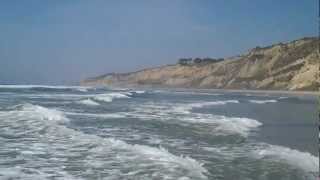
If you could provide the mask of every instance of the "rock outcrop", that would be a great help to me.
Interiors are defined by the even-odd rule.
[[[149,86],[172,87],[195,88],[213,88],[236,89],[252,89],[275,90],[305,90],[314,91],[319,90],[320,84],[320,71],[319,67],[320,63],[319,48],[319,38],[304,38],[287,43],[281,43],[266,47],[257,47],[240,56],[229,58],[223,60],[209,62],[209,61],[202,62],[198,60],[192,63],[169,65],[128,73],[113,73],[93,78],[87,79],[81,82],[82,85],[102,85],[125,86],[135,86],[140,85]]]

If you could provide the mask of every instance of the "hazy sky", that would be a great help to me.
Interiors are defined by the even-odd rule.
[[[318,27],[317,22],[318,9],[317,0],[0,0],[0,84],[62,84],[76,82],[83,78],[110,72],[125,72],[158,65],[173,64],[181,57],[221,57],[237,55],[257,45],[261,46],[284,41],[292,40],[306,36],[316,36]]]

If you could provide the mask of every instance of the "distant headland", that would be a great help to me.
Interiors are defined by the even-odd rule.
[[[265,47],[256,47],[241,55],[229,58],[181,58],[175,65],[166,65],[159,67],[151,68],[129,73],[110,73],[96,77],[86,79],[81,81],[81,85],[88,85],[93,86],[100,85],[123,86],[138,86],[165,87],[188,88],[219,89],[237,89],[260,90],[276,90],[309,91],[315,91],[319,90],[320,84],[320,70],[319,39],[314,37],[309,37],[296,40],[286,43],[280,43]]]

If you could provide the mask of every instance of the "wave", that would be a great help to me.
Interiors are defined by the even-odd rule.
[[[194,92],[190,91],[192,92],[182,91],[174,91],[170,93],[179,94],[184,94],[189,95],[187,94],[192,95],[201,95],[216,96],[220,96],[224,94],[218,93],[213,93],[199,92]]]
[[[179,113],[190,114],[192,109],[197,108],[201,108],[209,106],[225,105],[231,103],[236,104],[240,102],[237,100],[226,100],[224,101],[219,101],[203,102],[194,103],[186,104],[180,104],[174,107],[173,106],[174,111],[179,112]]]
[[[257,128],[262,125],[262,123],[256,120],[247,118],[233,117],[220,116],[216,115],[204,114],[195,114],[195,116],[193,117],[187,117],[180,119],[187,122],[196,123],[202,123],[210,125],[215,125],[212,127],[208,127],[214,129],[216,133],[221,135],[236,134],[243,135],[241,136],[247,137],[251,131]]]
[[[225,94],[221,93],[216,93],[204,92],[188,91],[181,91],[165,90],[154,90],[151,92],[156,93],[163,93],[167,94],[167,93],[171,94],[175,94],[190,95],[200,95],[215,96],[220,96]]]
[[[80,88],[77,88],[75,89],[81,92],[88,92],[88,88],[78,87]]]
[[[35,116],[43,120],[46,120],[60,122],[67,122],[68,120],[61,111],[54,109],[49,109],[41,106],[29,104],[24,104],[19,106],[16,106],[16,107],[21,110],[17,112],[19,113],[23,113],[26,117],[30,117],[31,118]]]
[[[231,146],[201,147],[206,151],[213,153],[220,158],[226,159],[231,162],[236,161],[237,159],[246,157],[254,160],[258,160],[268,164],[267,166],[263,166],[267,174],[269,173],[267,167],[270,166],[274,168],[276,164],[281,165],[279,171],[289,170],[288,172],[300,170],[302,174],[303,179],[315,179],[318,177],[319,165],[319,158],[313,155],[308,152],[304,152],[282,146],[256,142],[250,142],[242,145]]]
[[[94,99],[98,101],[111,102],[112,102],[114,98],[130,98],[130,95],[133,95],[129,92],[125,92],[121,93],[112,93],[102,94],[94,95],[93,98]]]
[[[276,100],[272,99],[270,100],[249,100],[249,102],[259,104],[273,103],[279,102]]]
[[[123,113],[115,113],[105,114],[101,114],[85,113],[69,112],[65,112],[63,113],[67,115],[82,116],[92,117],[99,118],[123,118],[128,117]]]
[[[18,143],[10,144],[5,143],[2,152],[14,148],[19,149],[17,159],[22,158],[24,162],[18,166],[31,173],[30,177],[34,179],[40,179],[56,177],[68,178],[68,171],[62,167],[68,166],[70,170],[75,168],[79,171],[72,171],[72,175],[78,179],[89,176],[96,180],[98,177],[95,171],[85,171],[88,169],[105,169],[104,173],[100,175],[117,179],[126,179],[131,178],[144,179],[153,177],[175,179],[181,178],[188,179],[207,179],[206,175],[207,171],[200,162],[190,157],[174,155],[164,148],[160,148],[143,145],[129,144],[124,141],[111,138],[103,138],[99,136],[91,134],[86,134],[80,131],[75,130],[61,124],[60,121],[65,121],[69,119],[60,111],[36,105],[28,104],[23,104],[10,111],[0,112],[1,123],[5,123],[6,129],[0,133],[1,135],[14,136]],[[18,170],[14,172],[13,168],[9,176],[4,172],[0,171],[0,176],[8,177],[21,178],[25,175]],[[7,162],[16,160],[11,158],[3,160],[0,159],[0,163]],[[49,154],[49,158],[42,158],[43,154]],[[41,172],[48,172],[48,174],[42,174]],[[70,159],[76,159],[76,161],[70,161]]]
[[[111,102],[114,100],[112,99],[125,98],[131,98],[132,93],[130,92],[110,92],[112,93],[96,94],[67,94],[69,93],[63,94],[48,94],[50,93],[42,94],[44,93],[38,94],[29,94],[15,95],[21,97],[25,97],[33,99],[39,99],[43,98],[50,99],[59,99],[66,100],[89,105],[94,103],[90,102],[87,100],[94,101],[98,101]],[[86,100],[88,101],[84,101],[85,100]]]
[[[0,175],[1,179],[6,180],[17,179],[36,180],[55,179],[58,177],[61,177],[58,179],[78,180],[82,180],[82,178],[77,178],[71,175],[66,172],[61,168],[57,169],[51,169],[50,171],[46,171],[42,171],[38,169],[29,169],[23,168],[19,166],[15,166],[17,167],[5,168],[1,168],[0,166]],[[53,170],[55,171],[56,175],[50,174]]]
[[[199,124],[204,124],[208,125],[207,128],[213,130],[216,135],[221,135],[238,134],[245,137],[248,136],[251,131],[256,129],[263,124],[257,120],[241,117],[231,117],[208,114],[196,113],[189,111],[190,107],[189,103],[187,105],[164,103],[160,104],[154,103],[148,103],[133,107],[135,111],[126,113],[128,117],[134,117],[143,120],[155,120],[162,121],[168,123],[178,123],[182,121],[186,123]],[[238,102],[236,101],[230,101],[233,102]]]
[[[83,92],[87,92],[89,88],[90,90],[91,88],[92,87],[80,86],[57,86],[41,85],[0,85],[0,89],[52,89],[63,90],[67,90],[72,89],[70,90],[75,90]]]
[[[225,105],[229,103],[239,103],[239,101],[237,100],[226,100],[224,101],[218,101],[206,102],[194,103],[187,105],[190,106],[192,108],[201,108],[207,106],[221,105]]]
[[[89,98],[87,99],[81,100],[77,102],[77,103],[90,106],[96,106],[100,105],[100,104],[94,101]]]
[[[43,125],[47,126],[52,125],[60,125],[64,124],[69,123],[70,120],[65,116],[65,113],[59,110],[52,108],[47,108],[39,105],[35,105],[27,103],[23,104],[21,104],[10,107],[7,108],[7,111],[0,111],[0,116],[1,120],[7,120],[11,125],[11,121],[14,120],[12,123],[14,123],[17,121],[21,121],[23,124],[27,122],[31,122],[28,125],[32,128],[41,128],[45,127]],[[18,125],[20,125],[19,122]]]
[[[288,164],[295,167],[299,168],[305,171],[305,172],[318,173],[319,169],[319,158],[314,156],[311,154],[307,152],[303,152],[285,147],[274,145],[265,144],[264,146],[259,149],[254,151],[256,157],[261,158],[267,158],[276,161],[283,161]]]
[[[108,139],[108,141],[113,145],[111,146],[116,147],[120,149],[128,150],[132,151],[140,156],[144,156],[142,157],[153,161],[157,164],[166,167],[170,166],[169,167],[174,169],[179,168],[177,169],[181,168],[188,171],[185,175],[191,177],[205,179],[207,179],[205,175],[203,174],[207,172],[207,171],[203,166],[203,164],[198,162],[194,159],[187,156],[177,156],[171,153],[163,147],[157,148],[152,147],[144,145],[130,145],[123,141],[112,139]]]
[[[246,137],[247,136],[249,135],[250,131],[251,131],[256,128],[257,128],[262,125],[262,123],[256,120],[247,118],[232,117],[220,116],[215,116],[215,123],[217,123],[220,125],[215,129],[223,131],[224,132],[236,133]]]

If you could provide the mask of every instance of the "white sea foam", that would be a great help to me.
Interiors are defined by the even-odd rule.
[[[278,161],[282,161],[289,164],[290,165],[294,166],[303,170],[306,172],[318,172],[319,170],[319,158],[314,156],[311,154],[307,152],[302,152],[297,150],[275,145],[272,145],[266,144],[259,149],[255,151],[254,152],[255,157],[262,158],[269,158],[272,160]]]
[[[187,94],[192,95],[200,95],[215,96],[220,96],[224,94],[218,93],[213,93],[205,92],[201,92],[189,91],[191,92],[185,91],[174,91],[170,93],[179,94],[184,94],[189,95]]]
[[[222,130],[220,131],[227,132],[236,133],[240,134],[244,136],[248,136],[250,131],[253,129],[258,127],[262,125],[262,123],[256,120],[247,118],[232,117],[218,116],[217,119],[217,123],[219,123],[219,125],[217,128],[217,130]]]
[[[152,116],[161,118],[165,118],[172,115],[187,114],[192,113],[188,110],[190,110],[190,107],[188,106],[184,106],[180,104],[165,103],[161,103],[150,102],[143,104],[139,104],[132,107],[135,111],[133,112],[129,112],[129,114],[136,114],[140,116],[144,116],[148,117],[148,116],[152,117]]]
[[[83,87],[79,87],[75,89],[79,90],[77,91],[84,92],[88,92],[88,88]]]
[[[46,172],[36,169],[30,169],[22,168],[18,166],[10,168],[0,168],[0,179],[3,180],[19,179],[32,180],[37,180],[56,179],[56,177],[62,177],[57,179],[79,180],[82,180],[82,178],[77,177],[77,178],[73,176],[62,170],[62,168],[56,168]],[[49,174],[54,170],[56,174]]]
[[[131,98],[129,97],[133,94],[130,92],[109,92],[111,93],[97,94],[31,94],[26,96],[29,98],[39,98],[58,99],[71,100],[76,101],[80,101],[84,99],[85,98],[89,98],[90,100],[94,100],[108,102],[112,102],[113,99],[122,98]],[[20,96],[24,97],[27,95],[21,95]]]
[[[223,101],[218,101],[204,102],[194,103],[187,105],[193,108],[199,108],[207,106],[221,105],[225,105],[229,103],[239,103],[239,101],[237,100],[227,100]]]
[[[270,100],[249,100],[249,102],[259,104],[273,103],[279,102],[276,100],[272,99]]]
[[[207,128],[213,130],[217,134],[225,135],[234,134],[238,134],[244,136],[248,136],[251,131],[257,128],[263,124],[257,120],[241,117],[233,117],[221,116],[210,114],[195,113],[188,110],[193,107],[188,104],[184,105],[180,104],[160,103],[149,103],[134,107],[135,111],[131,112],[127,112],[128,117],[129,116],[138,118],[142,120],[157,120],[172,123],[180,121],[196,124],[208,124]],[[203,104],[197,105],[195,106],[198,107],[203,106]],[[237,101],[229,101],[232,103],[237,103]],[[216,104],[215,102],[211,104]],[[225,101],[222,103],[226,103]]]
[[[192,109],[195,108],[200,108],[208,106],[225,105],[229,103],[233,103],[235,104],[240,102],[237,100],[226,100],[224,101],[213,101],[207,102],[187,103],[158,103],[150,102],[146,104],[141,105],[137,107],[134,107],[134,109],[140,110],[142,111],[147,110],[144,112],[148,113],[150,112],[159,113],[166,114],[164,113],[177,114],[190,114]]]
[[[194,159],[189,157],[183,156],[177,156],[171,153],[167,150],[161,147],[160,148],[156,148],[148,146],[142,145],[132,145],[128,144],[123,141],[113,139],[109,138],[108,141],[111,145],[113,147],[126,150],[129,150],[144,158],[146,158],[154,162],[159,165],[166,167],[176,168],[180,168],[184,169],[188,171],[185,175],[196,178],[206,179],[206,175],[202,174],[208,171],[204,168],[202,163],[200,163]],[[137,157],[140,158],[142,157]]]
[[[69,112],[63,112],[67,115],[83,116],[91,117],[102,118],[108,119],[111,118],[123,118],[127,117],[125,113],[115,113],[105,114],[101,114],[85,113]]]
[[[162,147],[158,148],[144,145],[132,145],[120,140],[112,138],[105,138],[95,135],[86,134],[69,128],[59,123],[62,120],[68,119],[64,115],[64,113],[57,110],[29,104],[24,104],[9,112],[0,112],[0,117],[5,120],[0,123],[7,123],[5,132],[16,136],[18,128],[23,135],[18,143],[8,147],[18,149],[22,157],[26,163],[20,166],[30,172],[39,170],[39,172],[29,177],[33,179],[42,179],[59,176],[63,179],[72,179],[63,169],[64,165],[68,165],[71,168],[83,169],[102,168],[108,173],[108,177],[112,175],[116,179],[125,179],[133,177],[138,179],[153,178],[162,178],[167,177],[170,179],[177,179],[182,177],[192,179],[208,179],[205,175],[207,171],[203,166],[203,164],[190,157],[174,155]],[[96,179],[96,173],[92,171],[79,171],[72,173],[78,179],[89,176]],[[81,157],[76,164],[68,161],[68,157]],[[50,159],[39,158],[35,155],[43,154],[50,153]],[[21,177],[18,170],[5,177]],[[41,175],[40,172],[49,172],[50,174]],[[49,163],[50,169],[46,168]],[[4,175],[1,171],[0,175]]]
[[[250,131],[257,128],[262,125],[262,123],[256,120],[247,118],[233,117],[220,116],[207,114],[200,114],[194,113],[195,116],[181,118],[181,120],[193,123],[204,123],[210,125],[214,125],[213,129],[214,129],[216,133],[229,134],[239,134],[245,137],[249,135]]]
[[[78,101],[79,104],[82,104],[90,106],[96,106],[100,105],[100,104],[94,101],[89,98],[87,99],[86,99]]]
[[[64,122],[69,120],[64,116],[63,112],[59,111],[55,109],[49,109],[41,106],[29,104],[26,104],[22,105],[22,110],[17,112],[22,113],[27,116],[31,116],[29,118],[36,116],[41,119],[44,120],[55,121],[60,122],[64,121]]]
[[[226,100],[224,101],[214,101],[200,102],[194,103],[178,104],[175,106],[173,108],[174,111],[186,114],[190,114],[191,113],[190,111],[194,108],[201,108],[209,106],[225,105],[231,103],[236,104],[240,102],[237,100]]]
[[[95,100],[107,102],[112,102],[114,98],[130,98],[131,93],[129,92],[126,92],[122,93],[112,93],[100,94],[96,95],[93,97]]]

